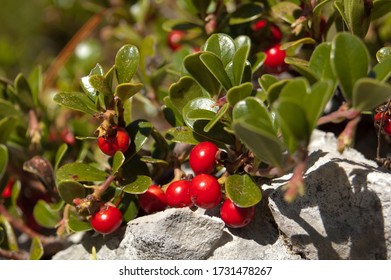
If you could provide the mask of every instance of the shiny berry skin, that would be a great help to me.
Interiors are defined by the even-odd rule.
[[[123,218],[121,211],[117,208],[113,206],[109,205],[105,205],[100,208],[100,210],[92,215],[90,223],[95,231],[102,234],[109,234],[117,230],[120,226],[122,222],[122,218]]]
[[[171,31],[170,31],[167,38],[167,42],[169,46],[173,51],[177,51],[178,50],[182,47],[181,42],[183,38],[184,38],[186,34],[184,31],[180,30],[173,30]]]
[[[191,168],[195,174],[199,174],[204,173],[209,174],[213,172],[215,168],[216,164],[216,155],[218,148],[214,143],[210,142],[201,142],[195,146],[190,153],[189,158],[189,163]]]
[[[211,209],[215,207],[220,203],[222,196],[221,189],[220,185],[215,177],[211,175],[205,174],[199,174],[192,179],[190,183],[190,197],[193,203],[197,206],[204,209]]]
[[[391,135],[391,115],[388,114],[388,112],[379,112],[375,114],[374,120],[379,126],[383,118],[382,129],[386,134]],[[384,119],[383,116],[383,114],[384,115]]]
[[[116,133],[115,135],[106,137],[102,136],[98,137],[98,145],[101,151],[107,155],[112,156],[118,151],[125,153],[128,148],[130,144],[130,139],[129,135],[125,129],[121,127],[115,127]]]
[[[239,228],[244,227],[249,224],[252,220],[254,216],[255,212],[255,208],[254,206],[246,208],[242,208],[235,205],[230,199],[226,199],[223,203],[221,208],[220,211],[220,216],[227,226],[234,228]]]
[[[264,65],[272,68],[276,68],[284,65],[285,64],[284,60],[286,56],[286,54],[285,50],[281,50],[280,48],[280,44],[278,44],[273,47],[267,50],[266,53],[266,58],[264,62]]]
[[[139,195],[139,202],[140,206],[144,211],[145,213],[150,214],[155,212],[162,211],[167,208],[167,202],[166,195],[162,189],[159,186],[155,185],[151,185],[145,193]]]
[[[8,198],[12,196],[12,188],[14,183],[14,179],[11,178],[7,183],[7,184],[3,190],[1,194],[1,197],[4,199]]]
[[[185,207],[189,207],[193,206],[193,204],[190,198],[190,182],[186,180],[179,180],[172,182],[167,188],[165,193],[166,193],[167,204],[171,207],[180,208]]]

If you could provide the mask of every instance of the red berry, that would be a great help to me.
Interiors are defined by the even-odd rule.
[[[284,60],[286,56],[286,54],[285,50],[281,50],[280,48],[280,44],[278,44],[273,47],[267,50],[266,53],[266,58],[264,62],[264,65],[272,68],[275,68],[283,66],[285,64]]]
[[[391,119],[386,119],[384,122],[383,126],[383,130],[386,134],[391,135]]]
[[[121,211],[117,208],[113,206],[107,205],[105,205],[101,207],[99,211],[93,214],[90,221],[92,226],[95,231],[100,233],[103,234],[108,234],[113,232],[119,228],[122,222],[122,215]]]
[[[272,36],[272,41],[276,43],[281,41],[283,35],[281,31],[277,26],[273,24],[270,29]]]
[[[139,195],[139,203],[141,208],[148,214],[164,210],[167,206],[167,202],[166,195],[162,189],[159,186],[155,185],[151,185],[145,193]]]
[[[222,195],[220,185],[215,177],[211,175],[205,174],[199,174],[192,179],[190,185],[190,197],[193,203],[197,206],[204,209],[210,209],[216,207],[220,203]]]
[[[168,33],[167,41],[169,46],[173,51],[177,51],[178,50],[182,47],[181,42],[183,38],[184,38],[186,33],[184,31],[180,30],[173,30]]]
[[[245,226],[249,224],[252,220],[254,216],[255,212],[255,208],[254,206],[246,208],[242,208],[235,205],[230,199],[226,199],[222,205],[220,212],[220,216],[227,226],[234,228],[240,228]]]
[[[190,182],[186,180],[179,180],[173,182],[168,186],[166,190],[166,194],[167,204],[171,207],[181,208],[184,207],[191,207],[193,204],[190,198]]]
[[[265,27],[266,27],[267,23],[267,21],[265,20],[260,20],[256,22],[251,26],[252,30],[256,31],[261,29]]]
[[[1,196],[1,197],[5,199],[11,197],[12,193],[12,188],[14,183],[14,179],[12,178],[10,178],[7,183],[7,184],[3,190]]]
[[[106,137],[102,136],[98,137],[98,145],[101,151],[107,155],[112,156],[118,151],[125,153],[128,148],[130,144],[130,139],[129,135],[125,129],[121,127],[115,127],[116,133],[115,135]]]
[[[214,143],[210,142],[201,142],[194,147],[190,153],[189,159],[189,163],[191,168],[195,174],[199,174],[204,173],[209,174],[213,172],[215,168],[216,162],[216,155],[218,148]]]

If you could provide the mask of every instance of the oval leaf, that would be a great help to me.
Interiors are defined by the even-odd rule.
[[[81,182],[87,182],[104,181],[108,174],[105,172],[96,168],[89,164],[77,162],[64,165],[59,168],[56,173],[56,177],[57,181],[71,180]]]
[[[54,101],[62,106],[78,111],[93,115],[93,114],[98,113],[98,111],[94,103],[86,94],[78,92],[59,92],[61,93],[57,93],[54,97]]]
[[[120,83],[129,83],[136,72],[138,67],[139,61],[139,52],[137,47],[128,44],[120,48],[116,55],[115,60],[115,64],[118,81]]]
[[[231,14],[229,22],[230,25],[242,24],[243,23],[250,22],[257,19],[261,17],[264,12],[264,8],[263,4],[259,3],[247,3],[240,6]]]
[[[358,110],[362,111],[366,111],[371,110],[375,108],[386,101],[387,99],[391,97],[391,86],[385,83],[382,83],[374,79],[367,78],[363,78],[358,80],[354,86],[353,93],[352,106]]]
[[[60,163],[63,157],[68,149],[68,145],[64,143],[58,149],[56,153],[55,160],[55,164],[54,168],[55,172],[57,170]]]
[[[115,95],[117,95],[121,100],[123,102],[130,98],[140,91],[144,86],[142,83],[124,83],[117,85],[117,86],[115,90]]]
[[[228,177],[225,184],[225,188],[227,196],[232,200],[234,204],[240,207],[250,207],[255,205],[260,202],[262,198],[262,194],[260,189],[254,181],[248,174],[242,175],[235,174]]]
[[[43,200],[39,200],[35,205],[33,211],[34,218],[37,222],[39,224],[44,227],[49,228],[55,228],[61,218],[57,209],[54,210],[48,203]]]
[[[32,240],[30,248],[29,260],[40,260],[44,253],[43,245],[38,237],[34,237]]]
[[[75,181],[67,180],[63,181],[61,181],[58,185],[58,191],[61,198],[67,203],[71,205],[73,205],[73,200],[76,198],[84,198],[86,194],[86,191],[84,186],[79,183]]]
[[[186,56],[183,62],[185,67],[188,72],[211,96],[218,95],[220,88],[220,84],[218,81],[201,60],[200,57],[202,55],[202,51],[198,53]]]
[[[142,175],[139,175],[135,177],[128,180],[131,181],[123,187],[123,191],[126,193],[135,194],[141,194],[145,192],[147,192],[146,191],[152,183],[152,179],[150,177]]]
[[[367,76],[369,69],[369,55],[365,45],[359,38],[349,33],[338,33],[335,37],[332,43],[331,56],[331,65],[334,73],[338,79],[342,92],[347,101],[351,101],[352,97],[354,83],[359,79]]]
[[[377,50],[376,57],[379,63],[380,63],[385,59],[391,57],[391,47],[384,47],[382,48],[378,51]]]
[[[71,213],[69,218],[68,220],[68,224],[67,224],[70,230],[71,230],[74,232],[81,232],[91,230],[92,228],[91,224],[89,222],[83,221],[79,219],[78,215]]]
[[[169,89],[169,96],[172,103],[176,108],[180,112],[182,112],[183,107],[190,101],[196,98],[200,97],[204,97],[204,94],[201,88],[195,80],[189,76],[183,76],[178,82],[171,85]]]
[[[112,168],[112,174],[113,174],[117,173],[119,169],[120,169],[123,164],[125,160],[125,156],[124,155],[121,151],[117,151],[114,155],[113,159]]]
[[[251,95],[253,88],[253,87],[252,83],[247,82],[249,83],[244,83],[240,85],[233,87],[227,92],[227,100],[231,106],[233,106],[238,102],[242,100]]]
[[[212,53],[206,52],[199,57],[204,64],[214,76],[220,83],[223,87],[226,91],[227,90],[232,87],[231,81],[230,80],[226,72],[225,71],[224,66],[222,62],[219,57]]]
[[[166,133],[165,138],[170,141],[178,143],[184,143],[194,145],[198,144],[199,142],[208,141],[208,138],[206,138],[202,136],[197,134],[187,126],[183,126],[181,127],[177,127],[169,129]]]
[[[221,33],[217,33],[219,34],[214,34],[209,37],[204,46],[204,50],[207,51],[211,52],[215,54],[220,58],[223,63],[224,67],[226,67],[228,63],[232,61],[233,58],[236,51],[236,48],[234,40],[229,36],[225,34]]]

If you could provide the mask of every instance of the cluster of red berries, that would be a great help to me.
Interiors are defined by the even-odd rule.
[[[387,111],[385,112],[380,112],[376,113],[374,118],[375,122],[379,127],[382,122],[382,131],[388,135],[391,135],[391,114]]]
[[[130,144],[130,138],[128,132],[124,128],[115,126],[117,127],[112,127],[115,132],[115,134],[114,135],[104,136],[99,136],[98,139],[98,145],[100,149],[103,153],[107,155],[112,156],[118,151],[125,153],[128,148]]]
[[[174,207],[178,208],[185,207],[191,207],[195,206],[204,209],[211,209],[219,205],[222,199],[222,194],[221,187],[217,179],[211,173],[215,170],[216,164],[216,154],[218,150],[217,146],[210,142],[201,142],[192,149],[189,158],[189,164],[195,174],[193,178],[189,180],[185,179],[177,180],[170,183],[165,190],[156,185],[150,186],[148,190],[139,196],[139,203],[144,212],[148,214],[164,210],[168,207]],[[251,221],[254,216],[254,207],[244,208],[238,207],[227,197],[221,207],[220,216],[227,226],[237,228],[246,226]]]

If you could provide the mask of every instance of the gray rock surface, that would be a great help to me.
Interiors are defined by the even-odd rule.
[[[320,132],[316,132],[310,147],[310,158],[309,167],[305,174],[306,194],[288,205],[282,198],[283,193],[281,189],[290,177],[290,175],[274,180],[271,184],[262,187],[269,196],[272,213],[280,231],[285,235],[291,244],[294,251],[299,252],[307,259],[391,259],[391,173],[378,169],[376,163],[366,159],[354,149],[347,150],[341,155],[336,150],[337,141],[333,135]]]

